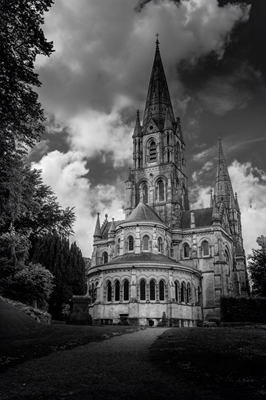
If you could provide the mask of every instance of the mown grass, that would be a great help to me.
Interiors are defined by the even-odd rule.
[[[168,373],[173,375],[177,379],[181,379],[191,385],[197,385],[198,388],[211,390],[215,394],[220,393],[223,399],[255,399],[266,398],[266,327],[220,328],[197,328],[189,329],[185,328],[168,330],[155,342],[151,349],[151,361]]]

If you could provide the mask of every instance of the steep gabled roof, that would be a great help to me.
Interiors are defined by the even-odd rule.
[[[190,228],[191,220],[191,215],[192,211],[194,213],[195,221],[195,227],[201,227],[208,226],[212,225],[212,209],[210,206],[209,208],[190,210],[184,212],[181,219],[181,228],[185,229],[186,228]]]
[[[146,221],[150,221],[160,223],[164,222],[161,219],[154,210],[153,208],[144,203],[145,202],[140,201],[136,208],[135,208],[125,221],[126,222]]]

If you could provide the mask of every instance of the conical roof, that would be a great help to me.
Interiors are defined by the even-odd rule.
[[[100,223],[99,217],[99,213],[97,213],[96,225],[95,227],[94,236],[93,234],[94,238],[100,238],[102,237]]]
[[[158,39],[156,42],[156,49],[154,61],[150,79],[145,109],[143,121],[143,127],[145,128],[151,116],[154,121],[159,129],[163,129],[165,120],[166,110],[168,107],[170,116],[174,119],[174,115],[171,100],[163,66],[160,53]]]
[[[220,137],[219,139],[218,160],[217,164],[217,168],[214,194],[215,192],[217,204],[223,202],[226,206],[231,208],[235,206],[235,201],[231,181],[228,170],[225,158],[223,152],[221,141]]]
[[[162,223],[163,222],[161,219],[153,209],[142,201],[140,201],[136,208],[135,208],[125,221],[126,222],[145,221],[149,221]]]
[[[141,128],[139,116],[139,110],[137,110],[136,121],[134,130],[132,138],[139,137],[141,136]]]

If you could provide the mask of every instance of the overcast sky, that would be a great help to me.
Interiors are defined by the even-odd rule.
[[[215,0],[148,1],[126,0],[56,0],[50,11],[45,16],[44,29],[47,39],[53,41],[55,51],[50,58],[38,57],[35,64],[43,86],[38,91],[47,119],[46,133],[42,142],[31,151],[29,158],[34,167],[42,169],[44,182],[52,187],[63,207],[74,206],[77,218],[74,237],[84,256],[91,257],[96,212],[100,212],[102,222],[107,212],[108,218],[123,219],[124,183],[132,158],[132,134],[137,108],[142,118],[155,50],[155,34],[159,33],[160,49],[174,109],[175,115],[180,116],[186,145],[187,172],[192,208],[209,206],[209,191],[214,185],[218,137],[221,136],[234,191],[237,192],[242,214],[244,245],[247,253],[257,246],[256,237],[262,234],[266,235],[266,165],[265,155],[266,135],[266,0],[253,0],[253,4],[234,5],[229,3],[220,8]]]

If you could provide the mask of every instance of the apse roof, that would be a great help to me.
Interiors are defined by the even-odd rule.
[[[126,222],[145,221],[149,221],[162,223],[163,222],[161,219],[154,210],[154,209],[149,206],[143,202],[141,201],[140,201],[136,208],[135,208],[125,221]]]
[[[181,264],[176,261],[169,258],[168,257],[161,254],[155,254],[148,252],[143,252],[139,254],[131,253],[127,253],[123,255],[113,258],[107,265],[111,264],[136,263],[151,263],[172,264]]]
[[[191,215],[192,211],[194,213],[195,221],[195,226],[197,227],[201,227],[208,226],[212,225],[212,208],[210,207],[208,208],[207,208],[192,210],[185,211],[182,216],[181,223],[181,228],[190,228],[191,219]]]

